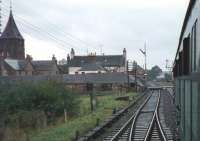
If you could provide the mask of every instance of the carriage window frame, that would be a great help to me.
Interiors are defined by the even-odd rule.
[[[198,20],[196,20],[192,28],[190,42],[190,68],[191,72],[196,72],[197,70],[197,24]]]
[[[183,45],[183,75],[189,75],[190,71],[189,67],[190,69],[190,35],[189,33],[188,37],[184,38]]]

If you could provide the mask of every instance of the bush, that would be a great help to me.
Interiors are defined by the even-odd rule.
[[[6,115],[14,114],[18,113],[22,111],[41,111],[45,112],[46,116],[50,118],[62,115],[64,111],[66,108],[69,114],[74,114],[78,113],[79,106],[77,98],[76,99],[75,94],[66,89],[64,85],[54,82],[49,81],[47,82],[34,83],[28,82],[24,82],[12,84],[2,84],[0,87],[0,105],[1,109],[0,110],[1,114]]]

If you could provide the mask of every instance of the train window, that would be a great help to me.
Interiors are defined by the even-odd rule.
[[[180,75],[180,67],[179,63],[180,65],[179,61],[180,63],[179,59],[177,60],[176,61],[177,74],[178,78]]]
[[[183,74],[183,62],[184,64],[183,59],[183,52],[180,52],[179,55],[179,62],[178,60],[179,64],[179,75],[182,76]]]
[[[189,57],[190,55],[190,50],[189,52],[190,48],[190,37],[188,37],[184,39],[183,44],[183,73],[184,75],[188,75],[189,73],[190,64],[189,66],[190,63],[190,59]]]
[[[177,61],[175,61],[175,66],[174,64],[173,72],[174,78],[176,78],[178,74],[177,73]]]
[[[192,72],[195,72],[197,69],[197,52],[196,41],[197,41],[196,37],[197,33],[196,34],[197,30],[197,21],[196,21],[192,29],[191,41],[190,56],[190,62],[191,66],[190,67]]]

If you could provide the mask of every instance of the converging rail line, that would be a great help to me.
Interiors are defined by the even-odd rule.
[[[113,133],[115,135],[104,138],[104,141],[167,141],[167,139],[160,123],[158,111],[160,102],[160,96],[161,90],[154,90],[156,91],[151,91],[151,93],[146,100],[139,108],[135,114],[133,114],[131,118],[124,124],[122,128],[114,130]]]

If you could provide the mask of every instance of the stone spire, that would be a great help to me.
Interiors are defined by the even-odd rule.
[[[17,59],[22,60],[20,59],[25,59],[25,53],[24,40],[20,32],[19,31],[14,19],[12,11],[12,9],[11,7],[9,18],[5,28],[3,32],[0,37],[0,54],[4,59],[9,57],[9,58],[13,59]]]
[[[11,8],[9,18],[6,26],[0,38],[7,39],[19,39],[23,40],[23,38],[20,32],[19,31],[14,19],[12,11],[12,10]]]
[[[73,48],[72,47],[70,55],[71,59],[74,59],[75,55],[75,52]]]

